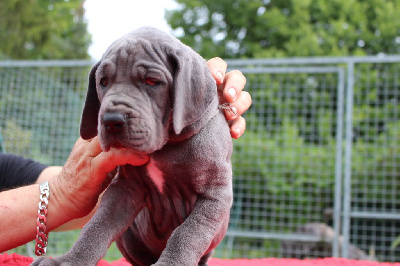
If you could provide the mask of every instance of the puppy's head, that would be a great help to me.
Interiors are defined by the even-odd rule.
[[[216,84],[207,67],[205,60],[190,48],[184,45],[177,39],[161,31],[146,27],[132,32],[113,43],[107,50],[100,61],[92,67],[89,77],[89,85],[82,117],[80,131],[82,138],[87,139],[94,137],[98,134],[103,150],[107,150],[111,147],[120,147],[132,149],[139,153],[151,153],[162,148],[168,140],[170,134],[179,135],[185,128],[199,120],[208,109],[217,96]]]

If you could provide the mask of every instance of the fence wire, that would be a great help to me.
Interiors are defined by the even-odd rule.
[[[399,106],[400,56],[340,58],[301,58],[258,60],[235,60],[227,62],[231,68],[240,69],[247,78],[246,90],[252,94],[253,105],[246,114],[247,132],[238,140],[234,141],[234,153],[232,158],[234,173],[234,202],[231,212],[231,220],[227,235],[215,253],[215,257],[234,258],[278,257],[305,258],[340,256],[351,258],[393,262],[400,261],[400,247],[392,248],[392,243],[400,234],[400,199],[398,192],[400,188]],[[0,62],[0,111],[1,147],[7,152],[25,156],[50,165],[62,165],[79,135],[79,122],[87,85],[87,77],[92,62],[80,61],[11,62]],[[50,256],[65,253],[77,238],[80,231],[51,233],[48,251]],[[115,260],[122,256],[113,244],[107,255],[107,260]],[[18,248],[17,252],[32,255],[29,246]]]

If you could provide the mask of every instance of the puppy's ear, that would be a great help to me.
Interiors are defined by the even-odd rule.
[[[97,134],[98,119],[98,115],[100,108],[100,102],[98,98],[96,87],[96,71],[101,61],[100,61],[94,65],[91,70],[89,76],[89,80],[88,89],[84,106],[81,119],[80,130],[80,134],[83,139],[90,139],[96,136]]]
[[[175,62],[174,88],[173,93],[173,113],[172,117],[173,121],[173,127],[175,134],[179,135],[184,128],[200,119],[205,113],[217,95],[216,82],[212,76],[208,68],[205,60],[188,46],[183,49],[172,52],[172,57]]]

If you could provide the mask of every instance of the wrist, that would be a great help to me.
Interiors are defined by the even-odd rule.
[[[51,180],[52,197],[52,201],[54,204],[54,210],[53,214],[55,219],[58,221],[56,227],[57,227],[71,220],[80,218],[88,214],[93,209],[97,202],[97,198],[95,197],[90,198],[78,185],[70,182],[66,182],[66,180],[74,180],[74,178],[69,176],[65,176],[65,172],[61,171],[60,173]],[[52,204],[50,209],[53,209],[53,203]]]
[[[75,219],[72,216],[73,213],[69,211],[65,203],[67,201],[67,197],[60,187],[59,183],[56,177],[49,180],[49,185],[51,188],[51,204],[49,204],[48,213],[48,219],[47,217],[48,227],[49,231],[53,230],[66,222],[71,219]]]

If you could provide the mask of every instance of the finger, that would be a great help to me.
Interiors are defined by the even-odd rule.
[[[250,94],[246,91],[242,91],[237,98],[235,102],[231,103],[230,105],[231,111],[228,107],[224,109],[225,116],[227,120],[232,120],[237,118],[247,111],[251,105],[252,101]]]
[[[81,138],[79,138],[77,142],[78,148],[84,148],[89,157],[95,157],[101,153],[102,151],[99,139],[97,138],[99,137],[95,137],[89,140],[85,140]]]
[[[222,84],[224,80],[224,78],[226,71],[227,67],[227,63],[225,61],[218,57],[216,57],[207,61],[207,64],[209,68],[212,75],[216,81],[218,86],[219,85]]]
[[[80,161],[85,158],[92,158],[98,155],[101,151],[100,144],[95,142],[91,143],[92,140],[85,140],[81,138],[79,138],[75,143],[73,147],[66,163],[67,164],[69,163],[74,165],[78,163]]]
[[[246,79],[244,75],[238,70],[233,70],[225,74],[224,82],[220,85],[218,86],[218,90],[223,92],[223,96],[226,101],[230,103],[234,102],[237,98],[237,97],[244,88],[246,84]]]
[[[108,173],[112,171],[117,167],[121,165],[131,164],[132,165],[141,165],[145,164],[149,159],[144,157],[144,156],[131,153],[116,153],[110,152],[102,152],[96,157],[92,159],[91,164],[95,178],[91,180],[91,185],[97,188],[101,188],[104,182],[107,182]]]
[[[148,162],[149,158],[147,155],[143,155],[135,153],[133,151],[126,149],[118,149],[112,148],[107,152],[102,152],[92,160],[93,167],[98,167],[101,174],[105,174],[113,170],[118,166],[128,164],[137,166],[142,165]]]
[[[230,131],[232,138],[238,139],[245,131],[246,127],[246,123],[245,119],[241,116],[230,122]]]

